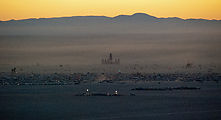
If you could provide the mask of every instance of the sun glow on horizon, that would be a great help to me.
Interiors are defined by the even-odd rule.
[[[74,16],[85,16],[89,15],[102,16],[107,16],[111,17],[124,14],[129,15],[136,13],[146,13],[158,17],[178,17],[186,19],[191,18],[215,19],[221,20],[221,0],[135,0],[78,0],[2,0],[1,2],[0,10],[1,14],[0,15],[0,20],[4,21],[14,19],[41,18],[57,17]]]

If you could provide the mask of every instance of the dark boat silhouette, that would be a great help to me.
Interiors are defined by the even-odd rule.
[[[108,93],[95,93],[89,92],[88,88],[85,93],[77,94],[74,96],[125,96],[127,95],[119,94],[118,95],[118,91],[116,91],[112,94]],[[131,93],[130,96],[135,96],[135,94]]]

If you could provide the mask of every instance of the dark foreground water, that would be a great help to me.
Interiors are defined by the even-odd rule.
[[[150,82],[148,83],[128,83],[122,84],[118,83],[106,84],[100,84],[96,83],[83,85],[55,86],[50,85],[28,86],[0,86],[0,119],[3,120],[71,120],[104,120],[108,119],[121,120],[132,120],[136,119],[149,120],[221,120],[221,83],[211,82],[206,82],[202,83],[196,82],[162,82],[159,84],[156,82]],[[130,91],[131,88],[138,87],[148,87],[150,86],[160,87],[165,86],[196,86],[202,88],[199,90],[186,90],[164,91]],[[125,96],[85,96],[74,96],[75,94],[84,92],[88,87],[91,91],[100,92],[114,92],[114,90],[118,90],[122,94],[127,95]],[[137,96],[128,96],[129,93],[135,93]]]

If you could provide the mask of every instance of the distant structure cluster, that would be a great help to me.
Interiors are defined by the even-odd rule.
[[[120,64],[120,59],[118,58],[113,58],[112,53],[110,53],[109,56],[109,58],[102,58],[101,63],[104,64]]]
[[[186,68],[192,68],[193,67],[193,63],[187,63],[186,66]]]
[[[16,73],[16,68],[15,66],[12,70],[11,68],[11,72],[13,73]]]

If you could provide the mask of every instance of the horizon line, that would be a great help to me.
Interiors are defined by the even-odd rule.
[[[146,14],[146,15],[154,17],[159,19],[160,18],[178,18],[184,20],[192,20],[190,19],[199,20],[213,20],[220,21],[221,19],[213,19],[197,18],[191,18],[193,17],[188,18],[176,17],[177,16],[169,17],[158,17],[142,12],[137,12],[129,15],[127,14],[119,14],[115,16],[111,17],[112,16],[98,15],[86,15],[78,16],[80,15],[74,16],[60,16],[44,17],[33,17],[27,18],[17,19],[1,20],[0,21],[1,22],[16,21],[24,20],[35,19],[45,19],[56,18],[60,18],[75,17],[93,17],[91,16],[96,17],[101,17],[114,18],[118,16],[122,16],[123,15],[128,16],[132,16],[136,14]]]

